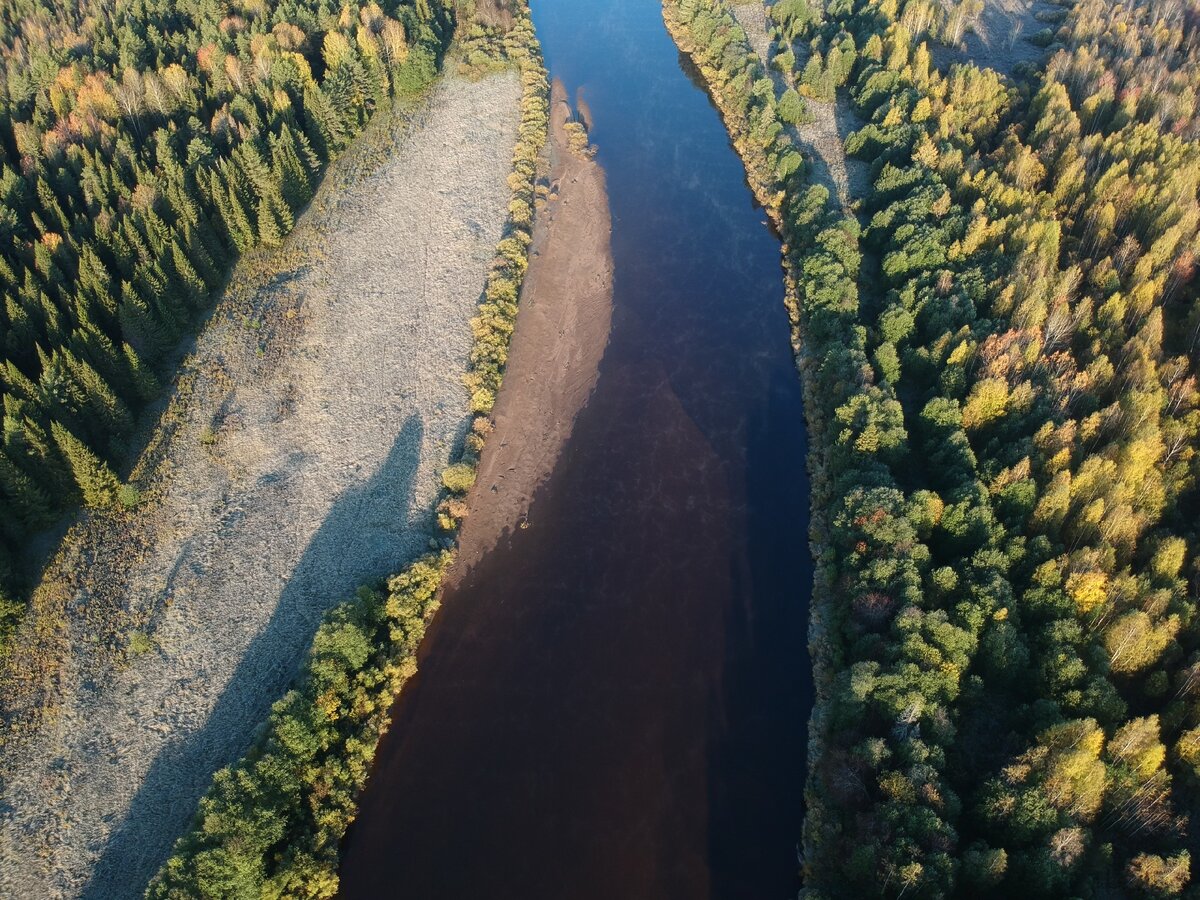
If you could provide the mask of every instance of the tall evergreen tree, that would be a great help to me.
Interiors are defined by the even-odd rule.
[[[116,499],[120,483],[112,469],[80,440],[56,421],[51,421],[51,428],[54,439],[70,467],[76,484],[86,505],[93,507],[103,507],[111,505]]]

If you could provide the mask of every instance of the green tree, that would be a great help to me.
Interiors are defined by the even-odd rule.
[[[93,507],[110,506],[116,499],[120,483],[108,464],[94,454],[85,444],[56,422],[51,422],[51,429],[55,441],[70,467],[79,490],[86,504]]]

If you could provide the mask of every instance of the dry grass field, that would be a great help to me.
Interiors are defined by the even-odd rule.
[[[2,750],[3,802],[0,824],[0,896],[19,898],[138,896],[194,810],[214,771],[242,753],[271,704],[285,689],[324,611],[363,583],[389,574],[426,547],[440,472],[469,425],[468,395],[461,381],[472,339],[469,326],[505,219],[520,86],[514,73],[473,80],[445,77],[411,121],[376,122],[362,144],[332,167],[317,198],[277,254],[244,260],[192,354],[135,474],[143,498],[130,510],[81,521],[67,535],[35,600],[34,615],[13,645],[21,648],[0,675],[8,726]]]

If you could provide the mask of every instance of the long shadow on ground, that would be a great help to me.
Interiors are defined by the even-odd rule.
[[[406,420],[385,460],[368,482],[346,490],[337,498],[283,590],[269,623],[250,643],[236,671],[203,727],[166,748],[155,760],[132,803],[123,824],[113,832],[81,896],[85,900],[103,900],[138,895],[168,855],[172,845],[195,810],[215,771],[243,753],[273,704],[295,678],[300,660],[321,620],[312,585],[322,583],[323,567],[361,551],[363,530],[391,526],[397,533],[391,560],[377,560],[381,569],[359,577],[363,581],[384,577],[402,565],[399,531],[409,522],[423,431],[421,418],[415,413]],[[324,609],[349,596],[357,585],[349,583],[341,595],[328,597]],[[280,523],[280,539],[287,539],[286,523]],[[254,684],[261,689],[247,692],[245,684]],[[232,742],[229,735],[241,735],[240,741]]]

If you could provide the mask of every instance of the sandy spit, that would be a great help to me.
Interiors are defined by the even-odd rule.
[[[67,624],[42,641],[63,658],[54,678],[23,685],[20,671],[3,673],[6,706],[25,689],[54,709],[26,739],[7,735],[0,757],[0,896],[8,898],[138,897],[189,819],[214,770],[236,758],[291,679],[324,610],[348,596],[358,585],[397,570],[425,547],[438,476],[469,425],[467,393],[461,382],[471,344],[469,327],[505,218],[521,88],[515,73],[470,82],[447,76],[396,151],[368,176],[344,188],[332,174],[282,253],[292,253],[299,266],[237,301],[223,300],[184,369],[190,397],[177,397],[167,415],[174,422],[153,472],[154,496],[123,523],[61,550],[50,574],[67,612]],[[124,666],[95,651],[89,623],[104,602],[143,626],[146,636]]]
[[[565,124],[574,118],[561,82],[552,85],[548,150],[549,185],[546,198],[537,208],[529,266],[524,279],[517,320],[504,379],[493,413],[494,430],[487,438],[475,485],[468,497],[468,514],[461,531],[458,558],[448,578],[451,585],[459,581],[505,534],[524,522],[536,488],[547,478],[595,384],[610,329],[613,291],[613,265],[610,246],[611,220],[603,168],[585,154],[570,149]]]

